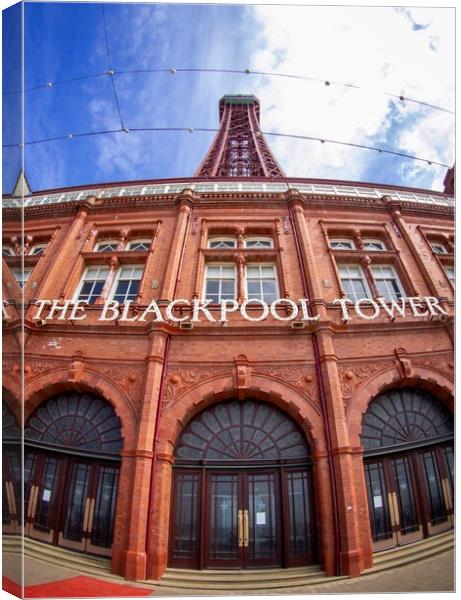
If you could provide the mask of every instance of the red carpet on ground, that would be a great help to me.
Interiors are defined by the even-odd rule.
[[[123,584],[119,584],[109,581],[83,576],[77,576],[71,578],[47,583],[25,586],[24,598],[51,598],[106,597],[127,597],[146,596],[154,591],[149,588],[145,588]],[[21,597],[21,586],[9,579],[3,576],[3,589],[8,592],[16,596]]]

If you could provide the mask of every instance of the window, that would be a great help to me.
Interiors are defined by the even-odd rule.
[[[332,249],[339,250],[355,250],[355,245],[352,239],[347,239],[333,238],[335,239],[331,239],[330,244]]]
[[[259,299],[269,304],[278,298],[278,289],[275,265],[269,265],[251,264],[246,267],[246,297],[249,299]]]
[[[236,299],[236,270],[234,265],[228,264],[208,264],[206,268],[205,291],[205,299],[212,300],[213,303],[218,303],[222,300],[231,299]]]
[[[455,286],[455,270],[454,266],[450,265],[446,265],[444,268],[447,276],[451,283],[452,283],[453,287]]]
[[[36,244],[31,247],[28,253],[28,255],[37,256],[42,255],[46,248],[47,244]]]
[[[27,268],[23,269],[17,268],[18,269],[13,269],[13,274],[17,282],[21,289],[23,289],[27,281],[28,280],[33,269],[31,268]]]
[[[374,239],[364,239],[363,242],[363,249],[367,251],[385,251],[386,247],[383,241]]]
[[[439,243],[431,243],[431,247],[433,252],[436,254],[446,254],[448,253],[446,248],[443,244]]]
[[[14,250],[11,246],[5,245],[3,245],[2,248],[2,256],[14,256],[16,255]]]
[[[96,244],[95,251],[98,252],[104,252],[115,251],[121,242],[118,240],[106,240],[99,242]]]
[[[94,303],[99,296],[100,296],[109,272],[109,267],[105,266],[91,266],[86,269],[81,281],[77,295],[77,299],[88,302],[90,304]]]
[[[273,240],[269,237],[249,237],[245,239],[245,247],[249,249],[268,249],[273,248]]]
[[[379,266],[372,266],[372,271],[375,281],[379,296],[389,300],[397,300],[401,298],[405,295],[401,284],[393,267],[386,265]]]
[[[219,249],[236,248],[236,239],[232,237],[220,237],[218,238],[210,238],[208,242],[208,249]]]
[[[143,272],[143,266],[124,266],[118,271],[113,290],[112,300],[115,300],[122,304],[129,300],[136,300],[136,298]]]
[[[347,298],[354,302],[363,298],[369,298],[371,297],[363,270],[359,265],[343,265],[339,267],[339,273],[343,289],[346,294]]]
[[[150,247],[151,243],[151,241],[146,239],[141,239],[143,240],[133,240],[129,242],[128,247],[127,249],[131,251],[148,251]]]

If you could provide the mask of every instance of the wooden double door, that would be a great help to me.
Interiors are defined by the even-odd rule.
[[[26,451],[24,464],[25,534],[35,539],[72,549],[105,556],[111,556],[116,497],[118,484],[119,466],[117,462],[96,461],[82,458],[38,451]]]
[[[453,527],[454,458],[452,445],[423,449],[382,458],[368,459],[365,464],[365,472],[372,536],[375,550],[377,551],[413,542],[428,536],[443,532]]]
[[[314,524],[312,507],[311,474],[310,469],[298,469],[284,470],[274,468],[270,469],[245,470],[229,469],[224,471],[176,469],[173,488],[174,508],[171,525],[170,564],[183,567],[236,569],[287,566],[314,562]]]

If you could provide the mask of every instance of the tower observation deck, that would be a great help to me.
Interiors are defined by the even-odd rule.
[[[276,160],[264,138],[260,128],[260,102],[254,95],[226,95],[219,101],[220,127],[207,154],[196,172],[194,177],[268,177],[272,178],[285,177],[285,174]]]

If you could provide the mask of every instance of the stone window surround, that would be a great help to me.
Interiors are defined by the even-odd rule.
[[[448,274],[446,268],[449,267],[454,267],[454,231],[449,231],[445,228],[434,226],[430,227],[418,225],[417,228],[429,250],[434,258],[436,260],[446,282],[454,289],[453,283]],[[445,253],[436,253],[432,247],[432,244],[436,244],[438,243],[444,246],[447,252]]]
[[[372,270],[370,265],[387,265],[392,266],[406,295],[411,296],[420,296],[419,292],[415,287],[413,282],[408,275],[408,270],[398,248],[394,244],[387,223],[383,223],[379,226],[374,226],[367,222],[348,223],[335,221],[319,221],[326,242],[339,292],[339,297],[343,298],[348,297],[342,285],[338,266],[354,261],[362,266],[373,300],[379,297]],[[356,250],[336,250],[331,248],[329,240],[335,237],[339,238],[352,239],[356,245]],[[382,240],[387,250],[376,251],[364,250],[363,245],[363,239],[371,239]]]
[[[290,297],[285,278],[283,234],[284,230],[281,219],[248,218],[236,217],[234,225],[233,219],[224,220],[220,219],[201,219],[199,253],[199,257],[195,279],[195,285],[194,298],[201,298],[204,287],[206,264],[210,262],[221,263],[228,262],[237,265],[237,296],[236,300],[240,303],[245,300],[245,265],[251,263],[270,263],[274,264],[281,297]],[[237,241],[237,248],[223,249],[211,249],[207,247],[209,238],[221,236],[226,237],[235,237]],[[269,238],[273,239],[273,248],[245,248],[245,238],[258,236]]]

